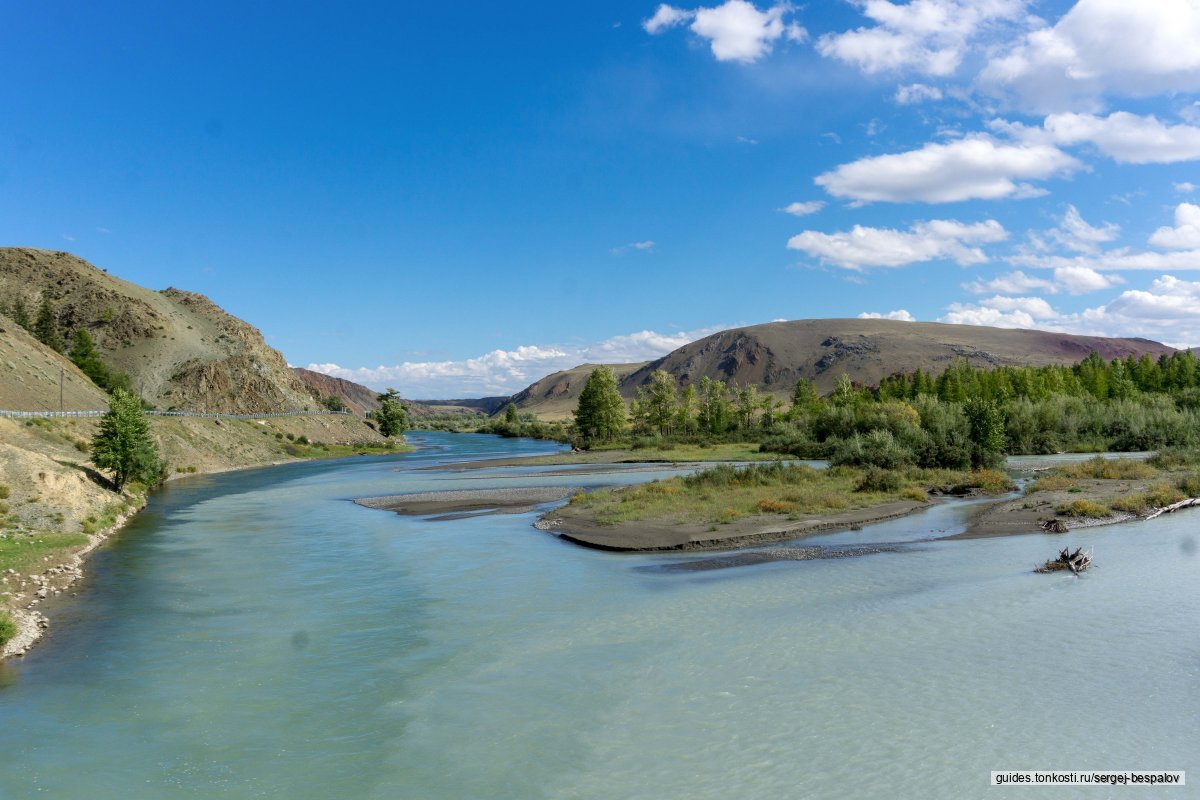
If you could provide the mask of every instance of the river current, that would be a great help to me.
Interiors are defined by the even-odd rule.
[[[0,798],[241,798],[600,799],[968,798],[1022,790],[988,788],[991,770],[1187,770],[1190,786],[1174,789],[1042,789],[1038,796],[1188,797],[1200,791],[1200,511],[1066,534],[939,542],[926,540],[961,530],[967,504],[950,502],[913,517],[810,540],[833,547],[888,541],[895,548],[861,557],[745,564],[722,569],[683,569],[702,556],[613,554],[576,547],[532,527],[536,513],[434,521],[355,506],[353,497],[503,486],[589,486],[647,480],[666,472],[540,475],[534,468],[453,469],[460,460],[554,451],[547,443],[433,433],[412,436],[420,450],[407,455],[300,464],[179,481],[165,488],[120,536],[93,556],[77,595],[51,604],[52,633],[25,658],[0,667]],[[1095,568],[1080,578],[1032,573],[1057,547],[1094,547]]]

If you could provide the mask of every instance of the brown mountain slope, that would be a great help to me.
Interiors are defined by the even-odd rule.
[[[976,366],[1072,364],[1095,351],[1107,359],[1147,353],[1155,357],[1174,350],[1151,340],[1096,337],[1039,331],[883,320],[827,319],[770,323],[720,332],[682,347],[661,358],[642,365],[615,365],[622,395],[629,399],[659,368],[675,376],[681,386],[697,383],[705,376],[739,386],[756,384],[764,391],[782,398],[789,395],[799,378],[811,379],[822,394],[832,391],[841,373],[862,385],[875,385],[890,374],[922,370],[940,372],[956,358],[963,358]],[[546,377],[513,397],[519,406],[549,417],[563,417],[575,407],[582,385],[593,367],[587,365]]]
[[[354,382],[299,367],[292,367],[294,372],[318,401],[321,397],[336,396],[341,398],[349,411],[360,416],[379,407],[377,399],[379,392]],[[480,412],[477,408],[458,405],[458,401],[441,401],[431,403],[403,400],[411,417],[425,417],[438,415],[459,414],[473,415]],[[465,401],[467,402],[487,402],[483,401]]]
[[[203,295],[172,289],[153,291],[116,278],[71,254],[28,248],[0,248],[0,298],[10,304],[19,297],[33,315],[45,295],[55,304],[65,337],[79,325],[89,329],[106,363],[130,374],[143,397],[160,408],[231,413],[258,413],[315,408],[313,397],[288,367],[282,355],[266,345],[260,331],[223,311]]]
[[[532,412],[548,419],[566,418],[576,406],[579,395],[590,374],[599,365],[585,364],[574,368],[553,373],[512,396],[509,400],[522,410]],[[620,383],[636,372],[646,367],[649,362],[609,365]],[[498,411],[503,411],[509,402],[503,402],[498,405]],[[636,389],[632,389],[626,398],[631,398]]]
[[[0,315],[0,410],[57,410],[61,407],[65,410],[94,410],[107,408],[108,396],[63,356],[44,345],[7,317]]]

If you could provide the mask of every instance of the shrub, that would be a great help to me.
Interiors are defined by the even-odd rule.
[[[10,487],[7,485],[0,484],[0,499],[8,499],[10,496]]]
[[[1185,476],[1180,479],[1178,485],[1180,490],[1189,497],[1200,497],[1200,473],[1192,473],[1189,475]]]
[[[310,442],[306,435],[301,435],[296,438],[296,442],[301,445],[309,445]]]
[[[868,492],[891,493],[900,491],[904,485],[904,479],[901,474],[893,470],[872,466],[865,473],[855,488],[856,492]]]
[[[1108,517],[1112,515],[1112,511],[1109,507],[1094,501],[1086,499],[1078,499],[1059,506],[1056,511],[1059,515],[1071,517],[1096,518]]]
[[[1062,466],[1057,470],[1058,474],[1068,477],[1114,480],[1135,480],[1153,477],[1157,474],[1157,470],[1145,462],[1127,458],[1107,459],[1098,456],[1086,461]]]
[[[917,487],[907,487],[901,491],[901,497],[908,500],[923,502],[928,502],[929,498],[927,492]]]
[[[965,487],[978,489],[988,494],[1001,494],[1015,489],[1015,485],[1009,476],[1001,471],[989,469],[980,469],[969,474]]]
[[[888,469],[894,469],[915,463],[914,453],[902,445],[891,432],[883,429],[876,429],[863,436],[856,434],[836,444],[830,459],[832,465],[872,466]]]

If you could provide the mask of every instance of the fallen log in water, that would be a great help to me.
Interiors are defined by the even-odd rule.
[[[1188,498],[1154,510],[1144,517],[1145,520],[1153,519],[1163,514],[1173,512],[1185,508],[1195,506],[1200,506],[1200,498]]]
[[[1062,549],[1056,558],[1049,560],[1035,571],[1039,573],[1046,573],[1065,570],[1069,570],[1075,575],[1087,570],[1091,566],[1092,558],[1091,550],[1085,554],[1080,546],[1072,554],[1067,547]]]

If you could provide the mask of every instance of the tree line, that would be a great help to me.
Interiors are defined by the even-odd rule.
[[[1007,454],[1051,453],[1061,451],[1137,450],[1200,444],[1200,365],[1191,351],[1179,351],[1156,359],[1148,356],[1106,360],[1095,352],[1074,365],[982,369],[959,359],[939,374],[923,370],[891,375],[875,387],[859,386],[842,374],[831,394],[822,397],[810,380],[797,382],[788,405],[752,386],[736,387],[706,377],[681,389],[671,374],[657,370],[626,408],[611,369],[602,366],[592,372],[579,399],[571,435],[577,446],[646,446],[739,439],[758,442],[761,450],[809,458],[827,458],[837,463],[889,466],[912,465],[955,468],[993,466]]]

